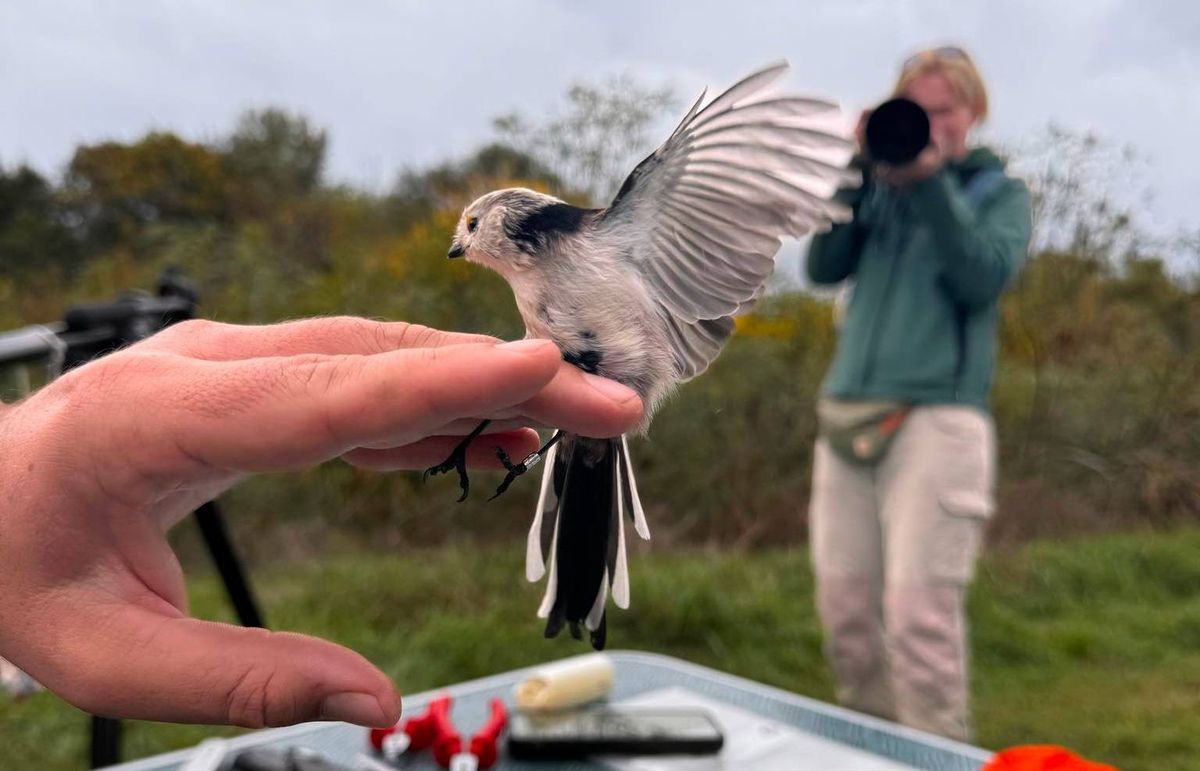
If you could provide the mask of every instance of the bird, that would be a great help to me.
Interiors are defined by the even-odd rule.
[[[644,435],[661,403],[682,383],[701,374],[717,356],[735,329],[734,318],[761,297],[784,237],[799,237],[850,220],[851,210],[833,197],[837,189],[859,184],[858,173],[847,166],[854,144],[829,120],[840,113],[836,102],[775,91],[771,86],[788,70],[785,60],[755,71],[707,102],[705,89],[663,144],[637,165],[606,208],[584,208],[524,187],[491,191],[468,204],[456,225],[448,255],[489,268],[509,282],[528,337],[550,339],[558,345],[565,360],[584,371],[619,381],[640,394],[644,415],[631,434]],[[591,438],[558,431],[538,450],[517,464],[497,449],[507,473],[496,495],[544,458],[545,467],[526,551],[526,578],[533,583],[547,577],[545,594],[536,615],[546,621],[544,635],[552,639],[566,626],[577,640],[585,630],[597,651],[606,645],[608,596],[621,608],[629,607],[630,593],[626,547],[626,519],[641,539],[651,538],[632,467],[628,437]],[[457,470],[464,500],[467,495],[466,448],[489,424],[485,420],[425,476]]]

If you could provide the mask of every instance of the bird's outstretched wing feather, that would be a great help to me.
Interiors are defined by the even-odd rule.
[[[602,226],[631,229],[631,258],[658,300],[667,324],[677,377],[682,380],[698,375],[714,359],[733,328],[730,316],[755,300],[771,273],[782,236],[798,237],[850,218],[850,210],[830,198],[838,186],[856,183],[857,175],[846,168],[852,146],[847,138],[827,128],[838,107],[831,102],[795,96],[764,96],[762,91],[787,70],[787,63],[777,63],[747,77],[702,107],[703,93],[665,143],[636,167],[601,218]]]

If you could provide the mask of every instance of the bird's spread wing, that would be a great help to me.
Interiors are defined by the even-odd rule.
[[[701,108],[703,93],[666,142],[634,169],[601,219],[612,228],[633,228],[631,257],[662,307],[679,379],[694,377],[712,362],[734,327],[730,316],[757,298],[771,272],[783,236],[798,237],[850,218],[849,209],[829,199],[839,186],[857,183],[857,174],[846,167],[853,145],[833,125],[839,110],[832,102],[795,96],[765,94],[763,90],[787,70],[787,63],[779,63],[748,76]]]

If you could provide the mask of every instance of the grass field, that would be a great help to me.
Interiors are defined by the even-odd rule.
[[[1200,529],[1028,544],[1017,551],[988,555],[970,597],[978,743],[991,749],[1021,743],[1055,742],[1130,771],[1181,771],[1200,768]],[[533,615],[540,589],[523,582],[522,551],[514,546],[479,552],[453,548],[392,556],[354,555],[260,570],[255,578],[271,626],[324,636],[362,651],[410,693],[585,650],[569,638],[546,642]],[[609,645],[667,653],[827,701],[833,696],[812,604],[812,581],[806,555],[800,551],[735,554],[693,551],[644,555],[633,560],[633,608],[610,616]],[[85,767],[87,717],[47,693],[20,704],[0,700],[0,769],[81,769]],[[127,759],[176,748],[233,730],[140,723],[126,729]],[[193,612],[208,618],[229,618],[218,582],[208,576],[192,581]]]

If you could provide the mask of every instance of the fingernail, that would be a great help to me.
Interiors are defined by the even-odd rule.
[[[391,723],[375,695],[363,693],[345,692],[331,695],[322,700],[319,712],[321,720],[342,721],[368,727],[385,727]]]
[[[553,345],[552,341],[544,339],[524,339],[516,341],[504,343],[496,347],[519,352],[529,352],[534,351],[549,345]]]
[[[582,374],[585,382],[597,391],[610,400],[623,403],[639,396],[635,391],[613,380],[584,372]]]

